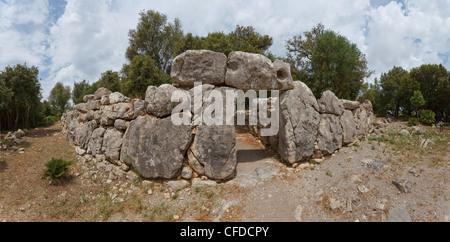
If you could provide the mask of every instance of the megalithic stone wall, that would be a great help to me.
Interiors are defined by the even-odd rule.
[[[199,120],[203,111],[194,105],[194,83],[200,80],[203,100],[207,99],[216,90],[223,94],[228,90],[277,90],[284,91],[277,101],[270,98],[270,102],[279,101],[280,128],[278,134],[272,137],[260,137],[261,125],[251,127],[252,133],[260,138],[262,142],[277,152],[284,161],[292,165],[317,156],[329,155],[369,133],[372,128],[374,117],[371,103],[367,101],[362,104],[353,101],[339,100],[332,92],[326,91],[320,100],[316,100],[310,89],[302,82],[292,80],[289,65],[281,61],[272,62],[264,56],[241,52],[233,52],[227,57],[222,54],[206,50],[188,51],[174,59],[172,69],[173,86],[166,84],[159,87],[148,86],[145,100],[131,99],[117,92],[113,93],[102,87],[95,94],[84,96],[84,103],[76,105],[62,116],[61,121],[68,140],[74,144],[79,155],[89,154],[97,161],[107,161],[120,167],[125,170],[132,168],[145,178],[152,179],[178,179],[183,169],[192,170],[196,176],[205,176],[213,180],[226,180],[235,177],[237,163],[235,125],[199,125]],[[172,94],[178,91],[185,91],[191,98],[191,108],[188,112],[192,122],[187,125],[173,125],[171,118],[172,110],[181,102],[171,102]],[[204,102],[203,106],[209,106],[211,102]]]

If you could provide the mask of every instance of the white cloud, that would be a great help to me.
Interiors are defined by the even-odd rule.
[[[43,66],[43,60],[46,54],[46,50],[45,46],[46,40],[45,30],[46,20],[48,13],[48,1],[44,0],[39,0],[30,2],[16,1],[12,1],[0,2],[0,61],[0,68],[2,69],[8,65],[14,65],[18,63],[22,64],[26,62],[29,65]]]
[[[449,54],[450,48],[450,30],[448,27],[450,23],[450,3],[447,1],[406,1],[405,4],[393,2],[370,11],[370,19],[368,23],[367,46],[367,54],[370,67],[376,71],[375,77],[379,77],[381,73],[387,72],[394,66],[401,66],[408,70],[426,63],[444,63],[444,60],[439,56],[446,53]]]
[[[170,1],[142,0],[68,0],[65,9],[58,9],[62,13],[55,18],[54,10],[55,6],[47,0],[23,1],[6,0],[0,2],[0,70],[6,66],[26,62],[30,65],[37,65],[41,71],[46,73],[42,84],[45,98],[58,80],[67,85],[72,85],[74,81],[88,80],[92,82],[97,81],[101,73],[109,69],[119,71],[125,61],[125,52],[128,45],[128,31],[136,27],[140,10],[155,10],[167,15],[169,22],[178,17],[182,22],[184,31],[203,36],[210,32],[221,31],[227,33],[234,29],[236,25],[253,26],[260,34],[268,34],[274,38],[274,44],[270,50],[276,55],[284,57],[286,40],[311,28],[321,22],[328,28],[340,33],[356,44],[366,54],[370,69],[377,71],[375,77],[390,70],[394,65],[408,69],[426,63],[443,63],[450,53],[450,2],[446,0],[429,1],[421,0],[410,0],[389,2],[385,0],[365,0],[357,1],[349,0],[335,1],[321,0],[313,1],[281,0],[277,1],[267,0],[232,0],[228,1],[216,0],[176,0]],[[448,61],[445,66],[450,69]]]

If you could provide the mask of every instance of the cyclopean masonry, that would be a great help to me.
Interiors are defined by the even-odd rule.
[[[119,93],[113,93],[102,87],[95,94],[84,96],[84,103],[76,105],[62,116],[61,121],[68,140],[74,144],[79,155],[91,155],[97,162],[106,161],[116,165],[125,170],[132,168],[146,179],[176,179],[180,177],[189,180],[194,177],[205,176],[212,180],[222,181],[234,178],[236,174],[237,159],[236,150],[236,127],[243,124],[238,119],[248,120],[244,125],[249,126],[252,133],[269,148],[277,152],[283,161],[292,166],[307,160],[332,154],[346,145],[350,144],[370,133],[374,119],[372,105],[368,100],[362,104],[352,101],[340,100],[330,91],[325,92],[321,99],[317,100],[309,88],[302,82],[292,80],[289,65],[279,60],[272,63],[269,59],[261,55],[239,52],[231,52],[228,57],[220,53],[204,50],[186,51],[174,59],[171,74],[173,85],[166,84],[159,87],[148,86],[145,100],[131,99]],[[247,110],[239,109],[239,95],[256,96],[252,91],[275,91],[269,98],[260,97],[249,101],[255,109]],[[277,131],[269,136],[265,131],[270,129]],[[231,98],[226,98],[228,94],[237,94]],[[179,118],[180,122],[173,122]]]

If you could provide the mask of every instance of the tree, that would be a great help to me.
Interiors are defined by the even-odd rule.
[[[64,86],[61,82],[57,82],[54,87],[51,91],[49,98],[50,105],[55,109],[58,111],[58,116],[61,116],[64,112],[67,107],[68,107],[70,98],[71,98],[71,91],[70,86]]]
[[[380,80],[380,84],[382,89],[382,93],[380,101],[382,106],[383,106],[388,110],[393,111],[395,117],[399,118],[399,113],[402,107],[404,110],[412,111],[410,98],[414,95],[414,90],[418,90],[418,83],[412,79],[408,71],[405,70],[401,67],[395,67],[387,73],[382,73]]]
[[[12,90],[9,88],[3,83],[2,78],[0,78],[0,133],[1,131],[1,126],[2,128],[1,122],[2,124],[2,118],[1,111],[5,109],[7,109],[10,104],[13,94]]]
[[[420,91],[421,91],[426,102],[426,107],[424,108],[434,111],[438,117],[444,118],[446,112],[448,113],[450,109],[450,97],[449,99],[450,92],[449,77],[448,72],[445,67],[441,64],[426,64],[419,67],[414,68],[410,71],[412,79],[418,82],[420,86]]]
[[[203,40],[203,45],[202,43],[203,49],[204,49],[213,51],[223,53],[227,55],[234,50],[231,42],[230,41],[229,36],[228,36],[222,32],[212,32],[214,33],[209,33]]]
[[[324,30],[324,25],[320,24],[308,32],[294,37],[287,42],[288,55],[287,62],[291,63],[294,77],[304,82],[310,87],[317,98],[321,96],[324,91],[329,90],[333,91],[339,98],[354,100],[357,98],[364,83],[364,79],[369,77],[372,73],[368,69],[365,55],[358,49],[356,44],[351,43],[347,38],[330,30]]]
[[[312,72],[311,63],[312,57],[318,38],[324,33],[325,29],[323,24],[319,23],[317,26],[313,27],[311,31],[300,34],[295,36],[287,41],[286,47],[288,51],[286,61],[290,63],[292,68],[292,74],[294,78],[303,82],[304,82],[310,86],[311,82],[310,77]]]
[[[83,97],[88,93],[91,86],[86,80],[83,80],[83,81],[76,83],[78,82],[74,82],[74,85],[72,93],[72,99],[74,104],[78,104],[83,102]]]
[[[101,87],[107,88],[109,90],[113,92],[119,92],[121,88],[121,78],[119,74],[119,72],[115,72],[111,70],[109,70],[101,74],[101,78],[95,83],[94,84],[96,90]]]
[[[39,106],[41,97],[41,87],[38,78],[39,71],[37,67],[29,67],[26,65],[17,64],[15,67],[7,66],[4,71],[0,75],[0,82],[3,87],[3,92],[11,94],[13,95],[9,99],[8,108],[0,114],[6,117],[6,122],[8,129],[16,129],[20,127],[30,127],[30,120],[33,120],[33,125],[37,124],[37,118],[40,114]]]
[[[129,47],[127,48],[126,55],[127,60],[131,63],[136,55],[141,55],[151,57],[155,62],[157,67],[166,73],[170,73],[170,68],[173,58],[176,57],[177,47],[182,45],[183,37],[183,32],[181,28],[181,22],[177,19],[175,19],[173,24],[167,21],[167,16],[158,12],[152,10],[140,12],[140,16],[138,24],[136,28],[129,31]]]
[[[426,103],[424,98],[421,92],[419,91],[414,91],[414,95],[410,98],[412,108],[415,110],[416,116],[418,119],[419,117],[419,109],[423,107]]]
[[[170,83],[170,76],[157,67],[156,62],[148,56],[136,55],[129,66],[126,70],[127,70],[126,76],[127,78],[123,80],[121,89],[123,94],[130,97],[141,98],[141,99],[145,98],[145,94],[148,86],[158,86],[165,83]]]
[[[267,35],[262,35],[255,31],[255,27],[249,26],[245,27],[237,25],[234,31],[233,31],[228,35],[233,51],[242,51],[251,53],[262,54],[266,54],[268,50],[273,44],[273,38]]]
[[[364,83],[362,86],[361,90],[362,94],[361,95],[358,99],[358,101],[362,103],[366,100],[370,100],[373,105],[373,108],[376,115],[380,117],[383,117],[387,115],[387,109],[382,104],[382,94],[381,87],[377,78],[376,77],[373,84],[369,83]]]

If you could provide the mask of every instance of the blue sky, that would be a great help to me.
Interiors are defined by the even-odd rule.
[[[0,71],[7,65],[23,64],[39,66],[43,95],[46,99],[52,87],[59,81],[67,85],[86,79],[92,83],[98,80],[102,72],[109,70],[119,71],[125,62],[125,51],[128,45],[128,31],[136,27],[139,12],[144,9],[152,9],[167,15],[170,21],[177,17],[182,21],[184,31],[203,36],[209,32],[218,31],[229,32],[237,25],[254,26],[259,33],[271,35],[275,39],[271,50],[275,55],[282,56],[286,54],[285,44],[288,39],[311,28],[321,22],[329,29],[336,31],[350,39],[366,56],[369,66],[375,73],[368,81],[372,81],[395,66],[401,66],[408,70],[426,63],[443,63],[450,71],[450,0],[405,0],[401,1],[377,0],[318,0],[314,1],[302,0],[228,0],[172,0],[166,1],[142,0],[0,0]]]

